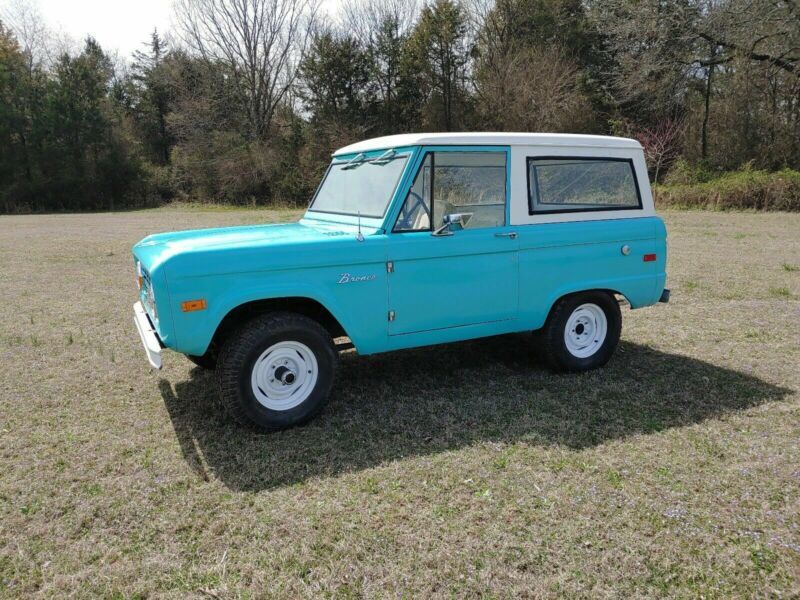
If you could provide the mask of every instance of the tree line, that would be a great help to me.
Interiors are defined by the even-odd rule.
[[[316,0],[176,0],[176,29],[165,37],[155,31],[142,49],[126,59],[111,55],[89,37],[79,49],[59,48],[36,15],[27,10],[5,15],[0,22],[0,211],[93,210],[151,205],[177,198],[243,204],[306,204],[334,148],[368,137],[413,131],[465,131],[476,130],[578,132],[633,136],[644,144],[654,181],[692,172],[710,173],[750,167],[769,170],[800,167],[800,4],[793,0],[434,0],[417,3],[400,0],[347,0],[334,19],[319,12]]]

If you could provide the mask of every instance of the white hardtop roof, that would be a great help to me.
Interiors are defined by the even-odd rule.
[[[470,133],[413,133],[387,136],[365,140],[340,148],[334,152],[334,156],[353,153],[407,146],[428,145],[486,145],[507,146],[511,145],[609,148],[641,148],[639,142],[633,139],[609,136],[574,134],[480,132]]]

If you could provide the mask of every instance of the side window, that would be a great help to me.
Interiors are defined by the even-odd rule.
[[[401,210],[394,231],[423,231],[438,227],[442,222],[445,215],[456,213],[470,213],[471,217],[467,224],[468,229],[502,226],[505,222],[506,184],[506,152],[429,152],[423,162]]]
[[[641,208],[641,201],[632,161],[625,159],[554,158],[528,158],[527,164],[528,168],[529,214],[576,211],[632,209]]]
[[[467,225],[468,229],[503,226],[505,221],[506,179],[506,154],[498,152],[441,152],[435,154],[434,185],[434,226],[440,225],[445,215],[456,213],[471,213],[472,216]]]

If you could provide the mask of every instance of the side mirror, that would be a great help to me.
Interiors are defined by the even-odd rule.
[[[434,231],[432,233],[433,236],[446,236],[453,235],[453,232],[464,229],[473,215],[473,213],[454,213],[443,216],[442,225]]]

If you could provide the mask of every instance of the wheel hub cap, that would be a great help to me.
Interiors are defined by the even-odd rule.
[[[319,375],[318,360],[307,345],[294,341],[282,341],[271,346],[260,355],[253,365],[251,380],[252,391],[258,402],[266,408],[277,411],[288,410],[297,406],[306,400],[313,390]]]
[[[608,328],[607,318],[603,310],[595,304],[588,303],[577,307],[569,317],[564,333],[564,339],[567,350],[574,356],[578,358],[586,358],[596,353],[603,344],[607,334]]]
[[[290,369],[282,365],[275,369],[275,377],[284,385],[289,385],[293,384],[296,379],[296,374]]]

